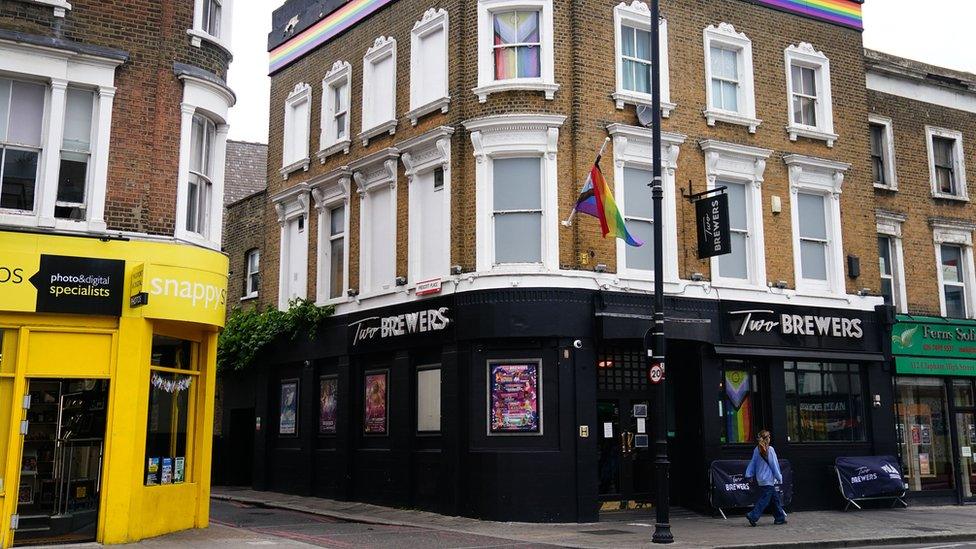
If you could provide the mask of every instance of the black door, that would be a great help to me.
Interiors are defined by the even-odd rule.
[[[605,510],[625,507],[632,503],[649,503],[653,494],[652,456],[648,446],[651,419],[648,415],[648,392],[647,367],[638,346],[605,347],[599,355],[597,373],[597,413],[598,421],[595,435],[598,439],[599,457],[598,462],[599,496]]]
[[[252,480],[255,422],[255,408],[240,408],[230,410],[229,435],[227,439],[224,483],[228,485],[235,486],[251,486]]]
[[[957,477],[958,492],[960,500],[967,503],[976,502],[976,392],[973,379],[954,379],[950,381],[953,426],[954,430]]]

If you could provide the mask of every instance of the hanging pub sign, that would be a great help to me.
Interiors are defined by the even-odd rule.
[[[882,351],[880,341],[876,334],[876,313],[872,311],[790,306],[762,303],[722,302],[719,306],[721,340],[723,344],[762,347],[784,347],[879,353]]]
[[[698,257],[704,259],[731,253],[731,247],[728,196],[724,192],[720,194],[714,194],[695,201],[697,229]]]

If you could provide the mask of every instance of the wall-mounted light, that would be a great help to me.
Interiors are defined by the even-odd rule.
[[[407,283],[407,278],[402,276],[398,276],[395,280],[395,284],[398,286],[405,286]]]
[[[355,297],[359,295],[359,290],[354,288],[351,288],[347,290],[347,295],[350,297]]]
[[[698,272],[695,272],[691,274],[691,280],[695,282],[700,282],[704,280],[704,276],[703,274]]]
[[[873,396],[873,407],[878,408],[880,408],[882,404],[881,402],[881,398],[880,394],[876,394],[874,395]]]
[[[783,279],[772,284],[772,286],[778,289],[786,289],[788,284]]]
[[[863,288],[859,290],[858,291],[858,296],[863,297],[870,296],[871,294],[871,289],[869,288]]]
[[[461,265],[455,265],[451,267],[450,271],[452,275],[458,275],[462,274],[463,270]]]
[[[598,263],[594,268],[594,271],[598,273],[606,273],[607,271],[607,265],[602,263]]]

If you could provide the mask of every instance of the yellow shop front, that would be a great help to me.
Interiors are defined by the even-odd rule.
[[[86,542],[123,543],[208,524],[209,496],[217,334],[225,319],[228,260],[222,253],[182,244],[112,238],[89,238],[0,231],[0,546]]]

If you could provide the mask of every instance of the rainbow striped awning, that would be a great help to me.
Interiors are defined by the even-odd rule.
[[[274,49],[270,53],[270,64],[269,73],[274,73],[318,47],[383,7],[395,0],[350,0],[349,2],[319,21]]]
[[[804,16],[829,22],[859,30],[863,30],[862,3],[855,0],[750,0],[756,3]]]

